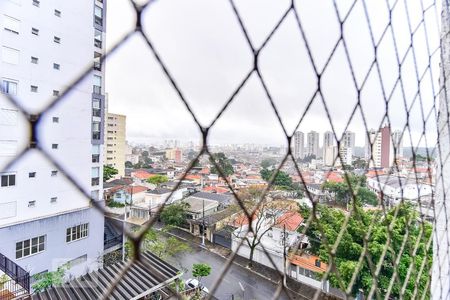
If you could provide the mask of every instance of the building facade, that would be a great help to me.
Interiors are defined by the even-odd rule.
[[[0,98],[0,252],[32,274],[55,270],[63,264],[70,262],[69,274],[76,276],[99,267],[98,258],[103,252],[103,214],[93,208],[93,203],[79,192],[65,177],[63,171],[71,176],[79,185],[97,204],[102,205],[102,183],[103,141],[102,128],[104,109],[104,69],[99,58],[104,52],[106,1],[92,0],[70,1],[23,1],[5,0],[0,2],[0,65],[1,94]],[[93,69],[50,110],[41,114],[38,128],[39,146],[49,153],[60,166],[62,170],[46,160],[42,154],[29,142],[26,122],[18,109],[7,100],[5,96],[14,98],[30,115],[37,114],[44,110],[50,102],[57,99],[74,79],[88,68]],[[5,169],[7,162],[11,160],[23,149],[29,147],[29,151],[19,160]]]
[[[304,156],[304,133],[300,131],[296,131],[294,135],[294,142],[293,153],[294,159],[302,159]]]
[[[369,140],[366,139],[366,158],[369,159],[372,157],[369,164],[370,167],[383,168],[390,168],[393,164],[393,158],[394,158],[392,141],[391,136],[391,129],[387,126],[385,126],[378,131],[374,130],[373,129],[369,131]]]
[[[127,149],[126,140],[126,116],[117,114],[107,113],[106,115],[105,130],[104,135],[105,133],[105,164],[114,168],[118,170],[118,176],[121,177],[125,176],[125,167],[126,147]]]
[[[315,131],[312,131],[307,134],[306,156],[307,155],[315,155],[316,158],[319,157],[319,133]]]
[[[395,149],[394,148],[394,152],[395,158],[398,158],[403,157],[404,153],[403,152],[403,136],[402,131],[398,130],[395,130],[392,134],[393,145]]]

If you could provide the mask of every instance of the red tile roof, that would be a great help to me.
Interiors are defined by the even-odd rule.
[[[289,258],[291,264],[296,265],[308,270],[319,273],[325,272],[327,270],[328,266],[325,262],[321,262],[319,257],[314,255],[311,255],[304,253],[300,256],[301,255],[293,255],[293,256]],[[320,267],[316,266],[316,261],[319,260],[320,262]]]
[[[297,230],[297,228],[301,225],[304,220],[302,216],[297,212],[293,211],[289,211],[280,216],[277,220],[277,225],[274,227],[282,228],[286,228],[286,230],[293,231]]]

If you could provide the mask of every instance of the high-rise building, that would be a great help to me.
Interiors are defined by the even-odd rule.
[[[352,149],[352,153],[355,146],[355,133],[350,131],[345,131],[341,140],[341,147],[350,148]]]
[[[306,155],[315,155],[316,158],[320,156],[319,153],[319,133],[315,131],[310,131],[307,135]]]
[[[326,159],[333,155],[330,154],[335,150],[331,150],[331,148],[335,145],[335,141],[333,132],[329,131],[327,131],[324,133],[323,140],[323,148],[322,146],[323,155],[322,155],[325,165],[330,165],[325,163]]]
[[[325,166],[333,166],[338,164],[341,162],[338,160],[336,160],[337,154],[338,156],[338,151],[337,146],[325,146],[327,147],[323,147],[324,151],[323,158],[323,162]]]
[[[342,140],[341,138],[339,153],[342,159],[343,163],[347,165],[352,165],[354,146],[355,148],[355,133],[350,131],[346,131],[343,135]]]
[[[126,140],[126,116],[117,114],[107,113],[106,116],[107,116],[105,124],[105,165],[111,166],[118,170],[118,174],[117,175],[121,177],[125,176],[125,172]]]
[[[403,157],[403,136],[402,131],[398,130],[397,130],[392,133],[393,144],[395,147],[395,149],[394,154],[396,158]]]
[[[104,52],[104,37],[106,1],[90,0],[68,1],[2,1],[0,3],[0,54],[0,69],[1,93],[14,97],[24,109],[33,114],[41,111],[67,88],[69,83],[79,76],[85,65],[92,64],[93,68],[56,106],[40,115],[39,132],[39,146],[45,149],[63,169],[58,169],[43,157],[33,144],[27,145],[25,122],[17,108],[0,95],[0,167],[19,153],[22,147],[30,147],[26,155],[4,170],[0,169],[0,253],[32,274],[55,270],[64,263],[69,263],[69,274],[76,276],[99,267],[98,259],[103,253],[104,216],[65,177],[63,172],[69,174],[98,204],[102,205],[103,122],[104,94],[104,69],[99,59]]]
[[[294,135],[294,142],[293,153],[294,159],[302,159],[304,156],[304,133],[300,131],[296,131]]]
[[[390,129],[387,125],[378,131],[373,130],[373,129],[369,131],[369,140],[366,139],[366,158],[373,156],[373,161],[371,160],[369,165],[370,167],[385,168],[390,168],[393,163],[393,149],[391,136]]]

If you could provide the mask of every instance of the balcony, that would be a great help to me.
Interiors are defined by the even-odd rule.
[[[95,24],[100,25],[98,26],[103,26],[103,18],[96,16],[95,17]]]
[[[0,287],[0,298],[6,300],[19,298],[24,297],[29,294],[30,290],[30,277],[29,273],[2,254],[0,252],[0,276],[4,274],[8,277],[7,281],[3,283]]]
[[[102,64],[99,62],[94,62],[93,69],[98,71],[102,71]]]
[[[96,178],[92,178],[91,181],[91,186],[98,186],[100,183],[100,178],[98,177],[94,177]]]
[[[98,86],[94,85],[93,88],[93,93],[99,95],[101,95],[101,86]]]
[[[93,108],[92,113],[93,116],[96,117],[101,117],[101,109],[95,108]]]
[[[98,154],[92,154],[92,163],[99,163],[100,161],[100,155]]]
[[[95,140],[100,140],[101,138],[101,133],[96,131],[92,132],[92,139]]]
[[[102,41],[98,40],[99,39],[94,39],[94,46],[98,48],[102,48]]]

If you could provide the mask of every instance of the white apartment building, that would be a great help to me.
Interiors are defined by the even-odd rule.
[[[103,142],[101,133],[104,111],[104,69],[99,59],[104,50],[106,0],[92,0],[62,1],[26,0],[0,0],[0,7],[0,170],[0,253],[4,255],[32,274],[55,270],[64,263],[70,262],[69,274],[76,276],[99,267],[98,258],[103,254],[103,215],[93,208],[90,200],[85,198],[63,175],[65,170],[96,203],[102,204],[102,182]],[[6,99],[6,94],[14,98],[31,116],[40,114],[52,100],[56,99],[81,73],[92,66],[94,60],[94,67],[56,106],[40,115],[37,131],[39,146],[48,151],[64,171],[60,170],[44,158],[33,145],[28,143],[28,131],[26,122],[17,108]],[[6,169],[6,164],[25,147],[31,148],[24,157]]]
[[[304,156],[304,133],[300,131],[296,131],[294,135],[294,142],[293,153],[294,159],[302,159]]]
[[[369,134],[369,139],[366,138],[366,158],[370,159],[372,155],[373,162],[371,159],[369,166],[379,168],[389,168],[393,165],[394,157],[393,146],[390,129],[387,125],[377,130],[370,129]]]

